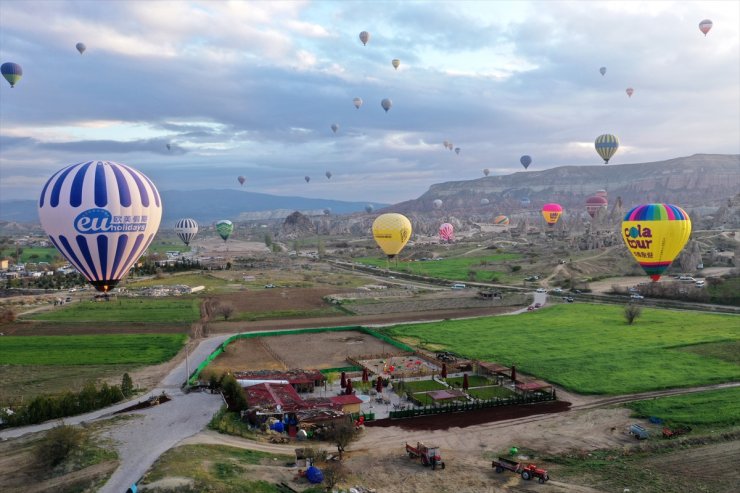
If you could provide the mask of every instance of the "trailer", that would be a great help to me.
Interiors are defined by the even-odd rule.
[[[441,459],[438,446],[428,446],[418,441],[416,447],[407,443],[405,446],[407,453],[410,458],[420,458],[421,462],[425,467],[431,465],[433,471],[438,467],[445,470],[445,464]]]
[[[497,473],[501,473],[505,470],[508,470],[520,475],[525,480],[530,480],[536,477],[541,485],[550,479],[547,470],[539,468],[533,464],[529,464],[525,465],[524,463],[511,460],[500,456],[498,459],[492,461],[492,466]]]

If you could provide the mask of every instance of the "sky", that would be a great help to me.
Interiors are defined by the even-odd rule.
[[[434,183],[481,178],[485,167],[495,176],[524,171],[518,161],[524,153],[533,157],[529,172],[565,165],[604,165],[593,148],[596,136],[614,133],[621,142],[612,164],[650,162],[701,153],[740,154],[740,1],[574,1],[373,2],[351,1],[68,1],[2,0],[0,4],[0,62],[20,63],[24,75],[14,89],[0,79],[0,199],[37,199],[47,178],[66,165],[96,159],[125,163],[147,174],[161,190],[238,189],[280,195],[393,203],[418,197]],[[707,17],[714,25],[706,37],[697,26]],[[366,47],[358,38],[361,30],[371,33]],[[443,147],[445,139],[461,150],[458,154]],[[380,105],[385,97],[393,102],[388,113]],[[82,55],[74,47],[79,41],[88,47]],[[355,96],[364,100],[360,110],[353,106]],[[401,61],[396,71],[390,63],[395,57]],[[242,188],[236,178],[241,175],[247,179]]]

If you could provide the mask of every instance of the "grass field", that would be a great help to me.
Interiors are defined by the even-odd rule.
[[[19,247],[22,251],[21,256],[21,262],[26,263],[51,262],[56,259],[59,260],[62,258],[58,251],[53,247]],[[15,247],[0,249],[0,258],[11,257],[14,259],[16,254],[16,249]]]
[[[391,270],[416,274],[431,277],[454,280],[470,280],[469,271],[476,271],[476,280],[481,282],[490,281],[495,276],[501,281],[507,281],[509,274],[502,271],[493,270],[497,263],[521,258],[521,254],[511,253],[503,253],[476,257],[466,257],[446,258],[442,260],[438,260],[419,262],[399,262],[397,266],[392,262],[390,266]],[[386,267],[386,260],[370,257],[366,257],[355,260],[368,265],[373,265],[384,268]]]
[[[212,276],[208,274],[192,273],[165,276],[159,279],[147,279],[143,280],[129,279],[126,283],[126,287],[137,288],[156,286],[185,285],[192,287],[203,285],[207,288],[216,288],[225,287],[229,284],[233,284],[232,282]]]
[[[481,387],[467,390],[467,393],[471,396],[478,399],[485,400],[496,398],[504,399],[516,396],[516,393],[504,387],[498,386],[488,386],[486,387]]]
[[[670,425],[688,425],[694,427],[717,427],[740,426],[740,387],[726,389],[640,401],[630,403],[626,406],[634,411],[634,416],[645,418],[655,416],[660,418]]]
[[[302,318],[321,317],[347,315],[347,312],[342,311],[335,307],[328,307],[319,309],[307,310],[277,310],[262,312],[242,312],[228,319],[231,321],[251,321],[296,318]]]
[[[735,347],[740,339],[740,318],[736,316],[652,309],[646,309],[634,325],[630,326],[625,323],[622,306],[576,304],[560,305],[514,317],[494,317],[396,326],[386,329],[384,333],[408,343],[445,348],[468,357],[510,365],[515,363],[521,371],[561,385],[572,391],[591,394],[622,394],[668,388],[685,387],[740,380],[740,366],[716,355],[724,349],[713,349],[712,354],[701,354],[701,345],[711,343],[720,348],[726,343]]]
[[[469,387],[483,386],[488,385],[492,385],[492,381],[483,376],[473,375],[468,375],[468,381]],[[454,387],[462,387],[464,377],[453,377],[445,379],[448,384]]]
[[[447,388],[442,384],[432,380],[420,380],[418,381],[404,381],[403,386],[403,392],[409,392],[414,393],[428,391],[441,390]]]
[[[186,338],[185,334],[154,334],[150,335],[130,334],[115,334],[117,335],[64,336],[4,336],[0,345],[0,365],[114,365],[119,364],[142,365],[153,365],[169,360],[182,348]]]
[[[105,302],[83,301],[68,303],[56,310],[38,313],[30,315],[26,318],[35,320],[65,322],[87,322],[91,323],[114,322],[183,323],[187,323],[200,319],[199,299],[191,297],[173,298],[120,298]]]

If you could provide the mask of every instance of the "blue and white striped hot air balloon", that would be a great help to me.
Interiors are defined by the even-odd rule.
[[[42,226],[57,249],[98,291],[107,292],[122,279],[151,243],[158,229],[162,213],[162,203],[156,187],[144,174],[125,165],[107,161],[88,161],[65,167],[53,175],[44,185],[39,202],[39,215]]]
[[[189,218],[183,218],[178,220],[175,226],[175,231],[178,237],[187,245],[192,241],[198,232],[199,227],[197,222],[193,219]]]
[[[616,152],[619,147],[619,141],[616,136],[609,134],[603,134],[596,138],[595,143],[595,148],[600,157],[604,160],[605,164],[608,164],[609,160]]]

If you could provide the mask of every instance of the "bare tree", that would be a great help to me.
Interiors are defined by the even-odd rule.
[[[221,316],[223,316],[224,320],[228,320],[233,314],[235,310],[234,306],[229,303],[220,303],[217,308],[215,313]]]
[[[624,311],[624,315],[628,325],[632,325],[635,321],[642,313],[642,307],[637,305],[633,303],[628,303],[625,307]]]
[[[333,491],[334,486],[343,481],[348,477],[348,472],[341,462],[327,463],[323,470],[325,486],[327,492]]]

